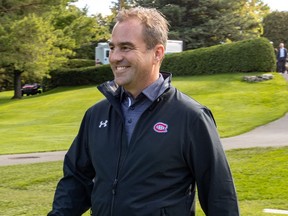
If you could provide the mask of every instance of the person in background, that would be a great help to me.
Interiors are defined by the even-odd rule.
[[[79,132],[65,156],[64,163],[64,175],[57,185],[52,209],[48,216],[79,216],[90,208],[92,216],[190,216],[195,215],[195,201],[196,185],[201,206],[206,215],[213,216],[239,216],[239,211],[237,197],[232,175],[216,127],[211,111],[171,85],[171,73],[160,72],[160,67],[163,60],[168,34],[168,23],[161,13],[154,9],[138,7],[125,10],[121,10],[117,16],[110,42],[110,63],[115,79],[104,83],[97,88],[107,97],[88,109],[82,121]]]
[[[286,71],[286,65],[285,67],[286,63],[287,54],[287,50],[284,46],[284,43],[280,43],[279,46],[279,48],[277,54],[277,72],[281,73],[285,73]]]

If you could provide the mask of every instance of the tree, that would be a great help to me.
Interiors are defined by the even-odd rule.
[[[89,45],[99,38],[108,38],[108,27],[101,26],[95,17],[87,17],[87,11],[79,9],[67,3],[75,1],[63,0],[5,0],[0,2],[0,43],[6,45],[0,47],[0,68],[5,68],[5,70],[2,80],[6,79],[9,74],[14,74],[14,94],[13,98],[21,98],[21,79],[27,79],[31,78],[40,80],[51,70],[61,66],[68,57],[73,57],[75,51],[81,47]]]
[[[133,0],[134,4],[146,7],[155,7],[161,11],[166,17],[171,25],[169,37],[171,39],[179,39],[184,41],[187,49],[191,49],[210,46],[231,41],[236,41],[260,36],[261,32],[261,16],[267,12],[268,12],[268,7],[263,4],[261,0],[242,0],[238,1],[230,0]]]
[[[263,19],[270,11],[269,7],[260,0],[242,0],[238,1],[238,5],[239,4],[238,8],[235,12],[236,17],[238,14],[240,20],[239,24],[239,28],[241,32],[240,37],[238,40],[247,39],[255,37],[258,37],[263,34],[263,27],[262,23]]]
[[[53,40],[58,37],[58,44],[61,41],[65,41],[63,36],[61,35],[61,31],[56,31],[50,26],[48,21],[40,18],[40,16],[46,16],[52,10],[57,10],[62,7],[67,7],[69,0],[1,0],[0,4],[0,68],[5,69],[4,74],[4,78],[7,82],[6,78],[14,74],[14,94],[13,98],[21,98],[21,77],[30,77],[33,75],[44,75],[44,70],[48,69],[42,61],[45,59],[47,52],[43,50],[51,48],[51,44],[57,46],[57,42]],[[60,48],[60,51],[55,47],[49,51],[48,55],[50,59],[54,59],[51,56],[55,54],[59,55],[67,52],[69,50]],[[47,65],[52,65],[49,59]],[[42,46],[44,42],[47,42],[46,46]],[[51,40],[46,38],[52,35]],[[53,66],[58,64],[56,60]],[[39,47],[36,46],[39,41]],[[50,34],[52,30],[54,34]],[[30,19],[31,17],[31,23],[29,24]],[[34,39],[34,33],[36,34]]]
[[[263,21],[264,31],[263,36],[267,38],[271,41],[273,42],[274,46],[278,48],[278,44],[281,43],[288,44],[288,24],[287,26],[288,20],[288,12],[282,12],[276,11],[269,14],[265,17]]]
[[[67,54],[72,54],[70,50],[57,47],[57,43],[59,40],[59,31],[53,29],[50,23],[42,18],[35,15],[34,13],[14,22],[10,29],[10,31],[0,38],[0,42],[2,45],[0,55],[2,65],[6,66],[7,70],[14,74],[14,94],[13,98],[21,98],[21,75],[26,73],[36,78],[44,76],[51,69],[56,68],[60,65],[65,62]]]
[[[106,40],[110,38],[109,26],[103,17],[99,14],[92,16],[87,16],[87,11],[82,11],[78,8],[71,5],[71,6],[60,11],[55,11],[55,13],[51,15],[52,19],[53,26],[57,29],[61,29],[64,35],[70,37],[74,42],[74,47],[70,47],[77,53],[75,57],[80,58],[93,58],[90,53],[94,54],[95,47],[91,50],[92,46],[94,46],[97,41]]]
[[[68,3],[74,2],[78,0],[3,0],[1,1],[0,2],[0,17],[9,15],[11,17],[24,16],[30,13],[35,13],[39,15],[40,15],[48,11],[53,7],[57,8],[61,7],[65,6],[64,7],[68,6]]]

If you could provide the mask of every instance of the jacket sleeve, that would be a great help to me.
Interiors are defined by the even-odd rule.
[[[192,140],[190,155],[192,159],[192,169],[194,173],[198,191],[198,195],[201,206],[206,215],[213,216],[239,216],[239,211],[237,197],[230,168],[228,163],[217,131],[215,122],[211,112],[207,109],[205,107],[196,118],[193,125]]]
[[[87,112],[82,121],[80,129],[78,134],[74,140],[70,148],[65,156],[64,161],[63,170],[64,174],[62,178],[59,182],[56,189],[53,203],[53,207],[52,211],[47,216],[77,216],[81,215],[91,207],[91,193],[93,186],[93,178],[95,177],[95,173],[91,162],[87,145],[88,135],[88,119]]]

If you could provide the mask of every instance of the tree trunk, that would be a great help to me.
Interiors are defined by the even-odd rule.
[[[20,99],[22,98],[21,87],[21,72],[17,70],[14,70],[14,97],[13,95],[12,99]]]

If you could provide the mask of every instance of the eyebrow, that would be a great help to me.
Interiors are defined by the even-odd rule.
[[[136,47],[135,46],[133,43],[129,42],[123,42],[119,43],[119,46],[127,46],[127,45],[132,47]],[[109,42],[109,46],[114,46],[116,45],[112,42]]]

